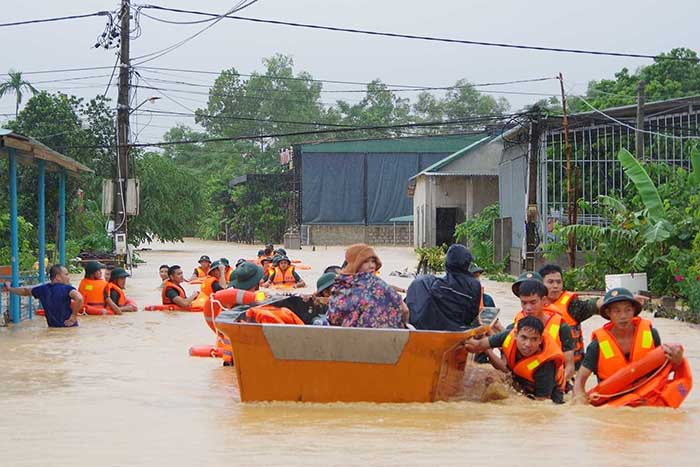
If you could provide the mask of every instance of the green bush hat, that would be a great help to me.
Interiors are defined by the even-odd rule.
[[[111,274],[110,279],[116,279],[124,277],[130,277],[130,274],[122,268],[118,267],[112,270]]]
[[[625,288],[615,288],[610,290],[605,294],[600,311],[600,315],[604,318],[610,320],[607,311],[608,306],[613,303],[623,301],[629,301],[633,306],[635,310],[635,316],[639,315],[642,309],[642,305],[635,298],[631,291]]]
[[[272,264],[273,266],[277,266],[279,262],[282,258],[283,257],[279,255],[275,255],[272,259]]]
[[[325,273],[318,279],[316,284],[317,286],[317,293],[321,292],[334,284],[336,277],[337,277],[335,273]]]
[[[219,259],[219,262],[225,266],[225,267],[229,267],[230,264],[228,259],[223,257]]]
[[[534,280],[538,281],[543,282],[542,276],[537,272],[525,271],[519,276],[512,286],[512,291],[514,295],[519,296],[519,292],[520,284],[525,281],[530,280]]]
[[[86,277],[87,277],[93,274],[101,269],[103,269],[106,267],[104,264],[100,263],[97,261],[89,261],[84,265],[85,273]]]
[[[259,257],[265,256],[265,251],[261,249],[262,250],[258,250],[257,255]]]
[[[202,261],[206,261],[210,263],[211,263],[211,261],[210,257],[206,255],[203,255],[199,258],[198,263],[204,262]]]
[[[284,248],[279,248],[274,252],[277,254],[281,256],[287,256],[287,252],[286,251]]]
[[[472,262],[469,267],[469,273],[474,274],[483,273],[484,271],[484,269],[479,267],[476,263]]]
[[[229,285],[234,288],[242,290],[247,290],[252,288],[257,285],[258,285],[264,274],[264,272],[262,268],[250,262],[243,263],[234,270],[231,275],[232,279]]]
[[[219,265],[223,264],[219,261],[217,260],[212,263],[208,272],[208,275],[212,275],[213,272],[217,270],[218,270]]]

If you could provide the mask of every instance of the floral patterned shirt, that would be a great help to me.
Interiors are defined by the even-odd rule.
[[[386,328],[405,328],[405,319],[401,309],[402,300],[401,296],[380,278],[372,273],[360,273],[356,274],[343,274],[339,275],[333,288],[333,294],[329,300],[328,315],[328,320],[331,325],[347,327]]]

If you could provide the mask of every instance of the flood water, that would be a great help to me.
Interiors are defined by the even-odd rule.
[[[495,403],[367,404],[239,403],[234,369],[221,367],[221,360],[188,357],[189,346],[212,343],[214,337],[199,313],[140,312],[119,316],[82,318],[78,329],[47,329],[42,317],[15,327],[0,328],[0,466],[113,466],[326,465],[467,465],[475,463],[541,465],[697,465],[699,461],[700,395],[697,385],[700,362],[700,329],[669,320],[654,320],[663,340],[683,342],[696,378],[694,390],[680,410],[656,409],[600,409],[529,401],[517,396]],[[161,263],[180,263],[189,273],[201,253],[235,259],[255,256],[256,248],[222,243],[189,240],[184,244],[154,245],[140,256],[148,262],[135,269],[126,291],[142,306],[159,301],[157,269]],[[311,286],[327,264],[342,262],[342,248],[332,248],[289,253],[313,266],[313,271],[299,271]],[[410,280],[388,276],[388,271],[415,266],[411,249],[379,248],[385,280],[404,287]],[[507,284],[486,283],[507,321],[519,310]],[[585,335],[604,321],[597,316],[584,324]]]

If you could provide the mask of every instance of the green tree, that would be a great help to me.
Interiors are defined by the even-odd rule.
[[[139,215],[129,220],[129,243],[136,245],[145,241],[158,240],[165,242],[181,241],[186,236],[194,234],[202,216],[202,199],[200,183],[189,170],[180,167],[167,157],[158,153],[148,152],[135,157],[135,172],[141,182],[140,205]]]
[[[31,84],[23,78],[21,72],[10,69],[8,72],[8,78],[4,83],[0,84],[0,98],[9,93],[14,93],[16,98],[16,110],[15,114],[19,114],[19,107],[23,98],[23,91],[29,91],[33,94],[37,93],[37,89]]]
[[[695,51],[685,48],[674,48],[670,52],[659,54],[661,58],[655,59],[653,64],[641,67],[637,71],[632,73],[629,69],[624,68],[614,75],[615,79],[605,79],[590,82],[586,94],[586,100],[599,109],[636,104],[637,86],[642,79],[645,83],[645,98],[649,102],[700,94],[700,62]],[[573,97],[570,103],[573,112],[590,110],[589,106],[579,99]]]

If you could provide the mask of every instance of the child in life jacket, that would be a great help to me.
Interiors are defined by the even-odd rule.
[[[628,289],[616,288],[606,292],[600,311],[602,317],[609,320],[609,323],[593,332],[592,341],[588,346],[580,368],[577,373],[574,388],[574,401],[578,403],[587,403],[588,399],[585,388],[586,382],[594,372],[600,383],[620,369],[642,358],[653,349],[661,345],[661,340],[657,330],[653,328],[650,321],[639,317],[642,305]],[[672,365],[677,366],[683,362],[683,348],[678,344],[663,344],[664,350]]]
[[[106,266],[96,261],[89,261],[84,265],[85,272],[85,276],[81,281],[79,285],[78,290],[83,297],[85,305],[98,306],[104,306],[104,291],[107,284],[102,275],[102,269]]]

